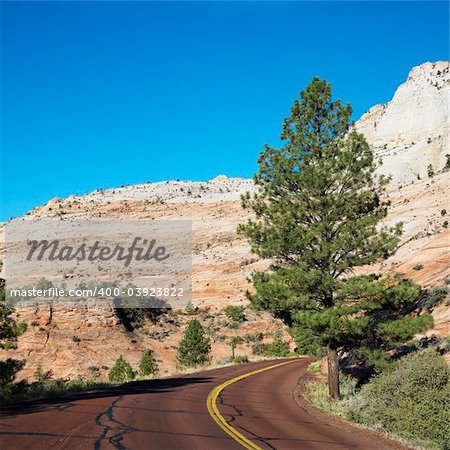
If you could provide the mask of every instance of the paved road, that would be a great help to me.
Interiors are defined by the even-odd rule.
[[[234,377],[277,363],[272,361],[230,367],[160,380],[133,383],[127,386],[48,402],[36,402],[23,407],[9,406],[2,409],[1,416],[1,449],[90,449],[101,450],[108,449],[233,450],[242,450],[242,446],[220,428],[209,414],[206,403],[209,392],[216,386]],[[291,363],[247,377],[225,388],[217,400],[218,409],[229,425],[263,449],[397,449],[402,447],[375,435],[338,422],[296,401],[295,391],[299,378],[304,376],[309,360],[299,359]]]

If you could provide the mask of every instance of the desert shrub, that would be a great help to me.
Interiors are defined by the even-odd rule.
[[[413,265],[412,269],[418,271],[423,269],[424,267],[422,264],[418,264],[414,266]]]
[[[97,366],[90,366],[89,365],[88,370],[92,375],[94,378],[98,378],[100,375],[100,368]]]
[[[81,340],[78,336],[73,335],[75,336],[72,336],[72,340],[74,343],[78,343],[82,341]]]
[[[274,338],[272,342],[268,346],[268,350],[267,352],[269,356],[278,357],[284,357],[288,356],[290,352],[288,343],[284,340],[281,332],[277,332],[274,334]]]
[[[139,369],[139,374],[142,376],[155,376],[158,372],[158,367],[157,362],[155,358],[151,349],[146,349],[143,353],[141,359]]]
[[[210,309],[212,309],[208,306],[204,306],[206,307],[198,307],[197,309],[197,313],[199,317],[203,319],[207,319],[210,315]]]
[[[227,326],[228,322],[227,321],[223,319],[219,319],[217,322],[217,328],[219,329]]]
[[[450,371],[443,358],[435,352],[430,350],[408,355],[401,359],[394,370],[383,373],[364,386],[349,412],[349,417],[366,425],[378,427],[414,442],[425,445],[429,448],[433,445],[446,450],[450,449],[450,395]]]
[[[423,301],[423,306],[429,309],[431,309],[441,304],[446,297],[449,292],[449,288],[445,285],[440,286],[435,286],[430,288],[425,291]]]
[[[236,364],[242,364],[249,363],[249,360],[247,356],[236,356],[230,360],[232,362]]]
[[[226,339],[226,335],[222,334],[219,334],[215,335],[215,341],[222,342],[224,342]]]
[[[254,342],[251,347],[252,353],[255,355],[263,356],[267,354],[268,346],[262,342]]]
[[[109,381],[115,383],[121,383],[133,380],[135,377],[135,373],[132,368],[130,364],[124,359],[121,354],[116,361],[108,376]]]
[[[244,334],[243,339],[246,344],[253,343],[261,342],[264,336],[264,334],[260,332],[256,332],[252,333],[248,333]]]
[[[185,315],[192,315],[196,314],[196,310],[191,301],[188,301],[188,302],[185,308]]]
[[[239,322],[235,321],[234,322],[230,322],[228,325],[228,328],[231,329],[238,329],[239,327]]]
[[[228,305],[225,309],[224,311],[227,318],[233,321],[238,322],[243,322],[245,319],[244,309],[242,306],[238,306]]]

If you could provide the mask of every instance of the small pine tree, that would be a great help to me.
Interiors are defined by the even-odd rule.
[[[429,178],[430,178],[434,177],[435,173],[432,165],[430,163],[427,167],[427,174]]]
[[[177,358],[180,365],[188,367],[201,365],[209,361],[210,347],[210,339],[206,336],[203,327],[197,319],[192,319],[189,323],[180,342]]]
[[[140,363],[139,370],[139,374],[142,376],[155,376],[158,372],[158,366],[155,358],[151,349],[146,349],[143,353]]]
[[[114,366],[111,370],[108,376],[109,381],[115,383],[120,383],[130,381],[135,378],[135,373],[132,368],[130,364],[124,359],[121,354],[116,361]]]
[[[44,373],[41,364],[38,364],[34,372],[34,377],[37,382],[42,382],[44,379]]]
[[[290,352],[288,343],[283,339],[282,334],[283,333],[277,332],[274,334],[274,338],[271,344],[269,344],[268,349],[268,353],[270,356],[279,357],[284,357],[288,356]]]

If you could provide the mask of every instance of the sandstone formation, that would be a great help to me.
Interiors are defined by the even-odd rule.
[[[229,304],[248,305],[244,292],[250,288],[247,279],[252,271],[268,265],[251,254],[245,240],[236,234],[236,226],[245,220],[249,213],[241,210],[240,195],[254,188],[252,180],[226,177],[222,175],[210,181],[201,182],[179,181],[152,183],[95,191],[87,195],[55,199],[15,220],[146,219],[185,219],[193,221],[193,305],[202,308],[198,313],[204,324],[210,327],[213,341],[213,359],[223,359],[231,353],[226,339],[233,334],[265,333],[268,341],[275,330],[282,329],[282,324],[265,313],[258,314],[248,309],[246,321],[236,330],[230,329],[222,310]],[[411,71],[406,82],[400,86],[390,102],[372,108],[355,124],[383,160],[380,171],[393,176],[388,189],[392,205],[387,223],[403,221],[405,232],[397,254],[381,265],[369,269],[385,272],[401,272],[425,287],[440,285],[450,279],[449,228],[450,205],[448,200],[449,172],[443,171],[448,153],[450,76],[449,62],[424,63]],[[14,351],[15,356],[27,358],[27,364],[21,376],[30,378],[38,363],[45,369],[51,367],[55,376],[72,377],[77,375],[90,376],[95,369],[103,378],[120,353],[125,355],[135,367],[144,348],[151,347],[160,361],[162,376],[176,371],[176,347],[184,327],[190,317],[183,314],[170,314],[161,323],[149,324],[141,331],[132,333],[126,331],[111,309],[106,307],[93,310],[78,309],[47,311],[42,309],[17,311],[18,318],[29,323],[28,331],[20,338],[18,350]],[[449,334],[449,306],[444,304],[436,311],[434,333],[443,336]],[[237,354],[251,354],[249,345],[242,345]],[[428,176],[427,169],[431,163],[435,176]]]

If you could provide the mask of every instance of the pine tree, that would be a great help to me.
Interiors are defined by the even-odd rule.
[[[177,358],[181,366],[191,367],[190,366],[196,367],[209,361],[210,345],[210,339],[205,334],[203,327],[197,319],[192,319],[189,323],[180,342]]]
[[[139,372],[141,376],[155,376],[158,372],[158,366],[155,358],[151,349],[146,349],[143,353],[140,363]]]
[[[386,217],[389,204],[383,194],[390,179],[374,174],[379,164],[364,137],[350,125],[351,106],[332,99],[330,83],[315,77],[293,104],[290,117],[285,119],[281,133],[282,147],[278,149],[266,145],[258,160],[259,170],[254,179],[258,191],[252,195],[248,194],[242,197],[243,207],[252,209],[256,217],[238,228],[248,238],[253,252],[264,258],[270,258],[273,263],[268,271],[254,273],[252,279],[256,292],[249,296],[255,306],[271,311],[289,325],[300,327],[310,347],[317,345],[327,347],[330,396],[339,397],[339,354],[357,344],[371,324],[385,317],[394,321],[400,307],[405,311],[405,303],[395,306],[395,300],[384,299],[382,292],[378,292],[378,299],[372,303],[370,298],[376,280],[369,277],[351,278],[354,268],[384,260],[396,250],[401,232],[401,223],[391,227],[379,226],[379,222]],[[400,286],[399,291],[416,298],[408,287]],[[369,349],[375,345],[372,341],[366,343]],[[362,317],[357,315],[362,309]]]
[[[121,354],[116,361],[108,376],[109,381],[115,383],[121,383],[133,380],[135,377],[135,373],[133,370],[131,365],[124,359]]]

